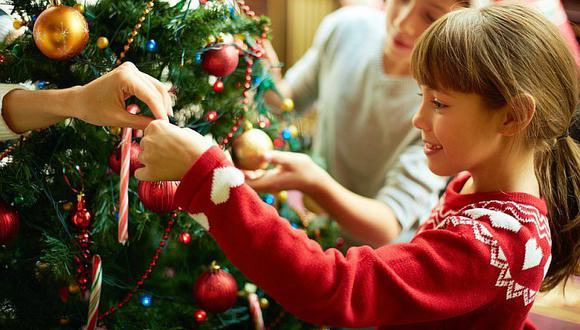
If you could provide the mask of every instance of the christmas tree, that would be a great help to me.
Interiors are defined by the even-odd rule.
[[[189,215],[171,211],[171,199],[177,183],[139,183],[127,173],[138,167],[139,133],[127,129],[95,127],[76,120],[69,120],[47,129],[31,133],[19,141],[1,144],[0,169],[0,329],[93,328],[95,324],[111,329],[255,328],[262,318],[268,328],[298,328],[309,327],[292,318],[246,279],[227,260],[208,234]],[[131,61],[142,71],[165,82],[174,96],[174,123],[213,137],[224,149],[231,150],[237,164],[246,169],[261,168],[265,166],[251,157],[256,148],[271,148],[272,140],[278,149],[297,150],[303,148],[296,128],[272,115],[263,99],[265,91],[275,89],[261,44],[269,36],[268,19],[256,16],[244,1],[183,0],[172,5],[160,1],[104,0],[85,6],[72,1],[50,4],[39,0],[12,0],[14,26],[29,28],[16,42],[0,44],[0,81],[10,83],[34,82],[34,88],[62,88],[88,83],[126,61]],[[264,195],[265,201],[276,206],[297,228],[306,229],[310,225],[285,203],[285,191],[277,195]],[[309,229],[313,237],[327,239],[325,246],[334,244],[325,227]],[[141,103],[130,99],[128,109],[150,111]],[[119,233],[125,220],[128,226],[128,238]],[[121,200],[128,202],[128,215],[123,215]],[[291,102],[287,100],[284,116],[290,116]],[[124,178],[128,183],[126,198],[122,198]]]

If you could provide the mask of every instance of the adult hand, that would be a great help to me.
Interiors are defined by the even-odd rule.
[[[156,120],[151,122],[144,132],[144,136],[141,141],[141,145],[142,151],[139,156],[140,162],[145,166],[138,169],[135,173],[136,178],[143,181],[156,181],[179,180],[183,177],[199,157],[212,146],[212,142],[191,129],[177,127],[166,121],[160,120]]]
[[[132,127],[138,129],[145,129],[153,119],[142,115],[134,115],[126,112],[125,100],[131,96],[135,96],[144,102],[151,110],[156,119],[168,120],[168,115],[172,115],[172,105],[170,96],[164,85],[154,78],[138,70],[136,66],[129,62],[125,62],[116,69],[84,86],[76,87],[70,108],[72,112],[71,116],[95,125],[104,126],[111,126]]]

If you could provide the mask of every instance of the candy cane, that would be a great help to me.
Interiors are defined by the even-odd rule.
[[[249,293],[248,295],[248,299],[250,314],[251,314],[254,321],[255,327],[256,330],[264,330],[264,323],[262,315],[262,313],[257,294],[253,293]]]
[[[87,330],[94,330],[96,326],[98,318],[98,310],[101,290],[102,276],[102,272],[101,259],[99,255],[94,255],[92,261],[92,282],[89,302],[88,321]]]
[[[130,162],[132,138],[132,128],[128,127],[123,129],[121,145],[121,158],[120,181],[119,204],[118,235],[118,241],[122,244],[126,244],[128,237],[128,208],[129,204],[128,195],[128,188],[130,176]],[[133,114],[139,113],[141,109],[136,105],[132,104],[127,107],[127,111]]]

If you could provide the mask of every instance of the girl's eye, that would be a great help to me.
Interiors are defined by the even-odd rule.
[[[448,106],[444,104],[437,99],[438,98],[433,98],[431,101],[435,108],[435,112],[436,110],[437,112],[447,107]]]

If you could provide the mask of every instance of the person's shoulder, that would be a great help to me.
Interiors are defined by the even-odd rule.
[[[361,6],[347,6],[337,10],[325,18],[325,23],[333,26],[337,29],[346,32],[355,33],[360,32],[367,33],[376,32],[383,32],[385,24],[384,12],[369,7]]]

